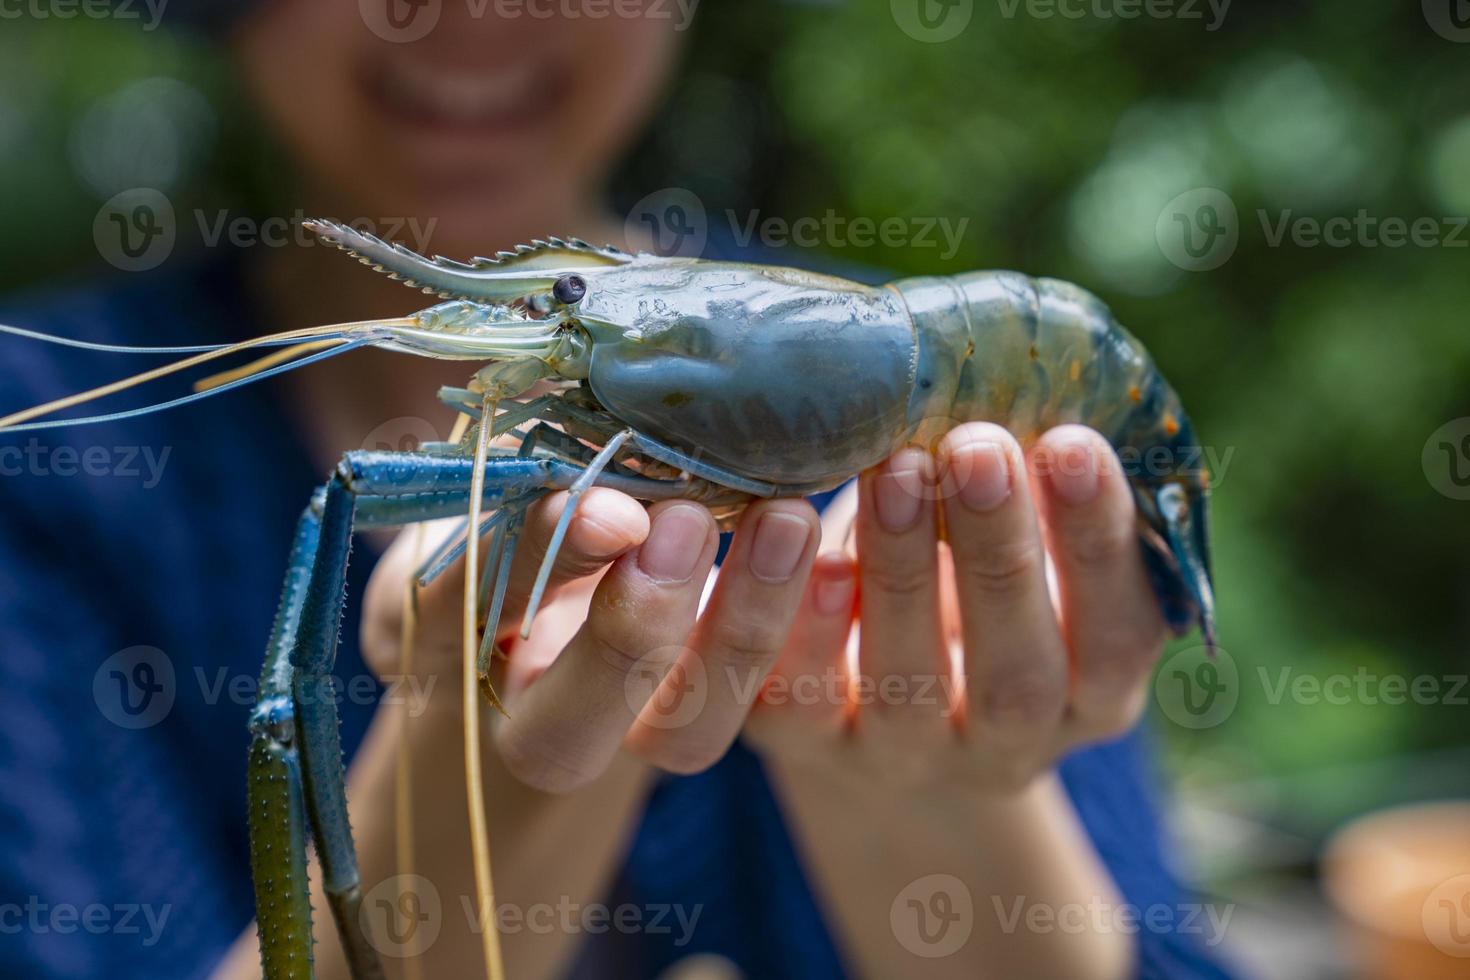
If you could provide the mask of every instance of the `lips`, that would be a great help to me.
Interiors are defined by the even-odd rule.
[[[377,62],[367,76],[368,91],[380,108],[397,121],[420,128],[465,135],[493,135],[531,128],[550,119],[562,89],[558,73],[527,59],[514,64],[471,69],[433,65],[407,59]]]

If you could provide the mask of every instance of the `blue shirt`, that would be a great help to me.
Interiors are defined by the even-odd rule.
[[[322,477],[268,381],[185,408],[112,424],[0,437],[0,635],[4,641],[0,754],[0,972],[21,978],[207,976],[252,917],[245,804],[246,723],[295,519]],[[738,744],[718,765],[697,776],[665,778],[657,785],[607,904],[700,909],[695,928],[589,935],[572,973],[578,976],[650,977],[694,952],[723,954],[756,979],[844,977],[840,954],[807,885],[789,834],[756,756]],[[14,303],[0,312],[2,322],[95,342],[156,345],[218,343],[269,331],[241,285],[237,263],[229,259],[185,269],[179,259],[160,270]],[[1190,900],[1167,869],[1145,744],[1138,734],[1072,755],[1061,774],[1093,840],[1129,904],[1182,910]],[[113,380],[163,359],[85,352],[0,336],[0,414]],[[360,743],[379,694],[356,648],[361,595],[376,555],[359,543],[349,570],[349,596],[335,675],[342,680],[342,739],[349,755]],[[1143,929],[1138,936],[1144,978],[1224,977],[1193,932]],[[182,382],[116,396],[94,412],[144,404],[185,390]],[[976,898],[976,915],[993,913],[983,898]]]

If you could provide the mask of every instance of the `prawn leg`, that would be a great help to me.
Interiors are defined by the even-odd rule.
[[[248,784],[251,870],[256,892],[256,911],[263,975],[270,978],[310,977],[313,941],[307,862],[307,823],[294,706],[290,644],[298,629],[302,606],[319,540],[320,519],[309,507],[298,523],[282,595],[262,670],[259,698],[250,718],[251,744],[248,762]]]
[[[336,701],[330,674],[335,661],[352,533],[356,528],[397,526],[466,512],[475,463],[466,457],[356,450],[347,454],[299,520],[281,600],[265,659],[259,699],[251,715],[250,786],[251,862],[255,885],[263,971],[266,980],[311,977],[312,924],[306,852],[307,837],[315,840],[326,893],[354,978],[381,978],[381,960],[360,916],[361,886],[347,807]],[[589,468],[552,458],[496,457],[486,461],[483,500],[485,507],[518,506],[538,495],[579,485]],[[604,471],[591,481],[648,501],[686,495],[688,485]]]
[[[832,481],[807,484],[777,484],[745,477],[729,469],[701,459],[637,430],[631,430],[629,444],[638,454],[686,473],[691,477],[754,497],[803,496],[829,489],[834,485]],[[610,416],[556,398],[541,409],[541,416],[551,421],[563,424],[579,424],[604,437],[611,437],[625,428]]]

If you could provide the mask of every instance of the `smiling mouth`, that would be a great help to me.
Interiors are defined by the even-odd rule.
[[[528,60],[509,66],[494,66],[478,70],[430,66],[405,59],[375,62],[366,74],[366,90],[378,107],[395,121],[421,129],[457,135],[490,136],[526,131],[550,120],[563,89],[560,74]]]

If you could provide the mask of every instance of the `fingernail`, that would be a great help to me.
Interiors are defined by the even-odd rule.
[[[850,572],[844,570],[841,577],[820,579],[816,584],[814,591],[814,605],[819,613],[826,616],[835,616],[851,609],[855,588],[855,581]]]
[[[879,523],[888,531],[894,533],[905,531],[917,522],[923,501],[924,467],[928,455],[918,450],[905,450],[894,456],[876,478],[874,486],[875,503]]]
[[[988,512],[998,507],[1010,497],[1012,490],[1009,457],[1001,445],[992,441],[984,440],[959,447],[965,461],[957,468],[969,471],[956,474],[959,481],[958,495],[965,507],[978,512]]]
[[[1049,479],[1057,495],[1069,504],[1078,505],[1089,503],[1096,497],[1098,490],[1098,475],[1095,457],[1091,447],[1084,441],[1074,441],[1052,450],[1050,454]]]
[[[709,525],[705,518],[695,507],[688,505],[676,505],[659,513],[653,523],[648,537],[638,552],[638,563],[641,569],[652,578],[663,582],[674,583],[686,581],[692,576],[708,538]]]
[[[794,574],[811,536],[811,527],[807,522],[794,515],[776,512],[763,514],[757,523],[747,565],[755,577],[769,583],[778,584],[788,581]]]

